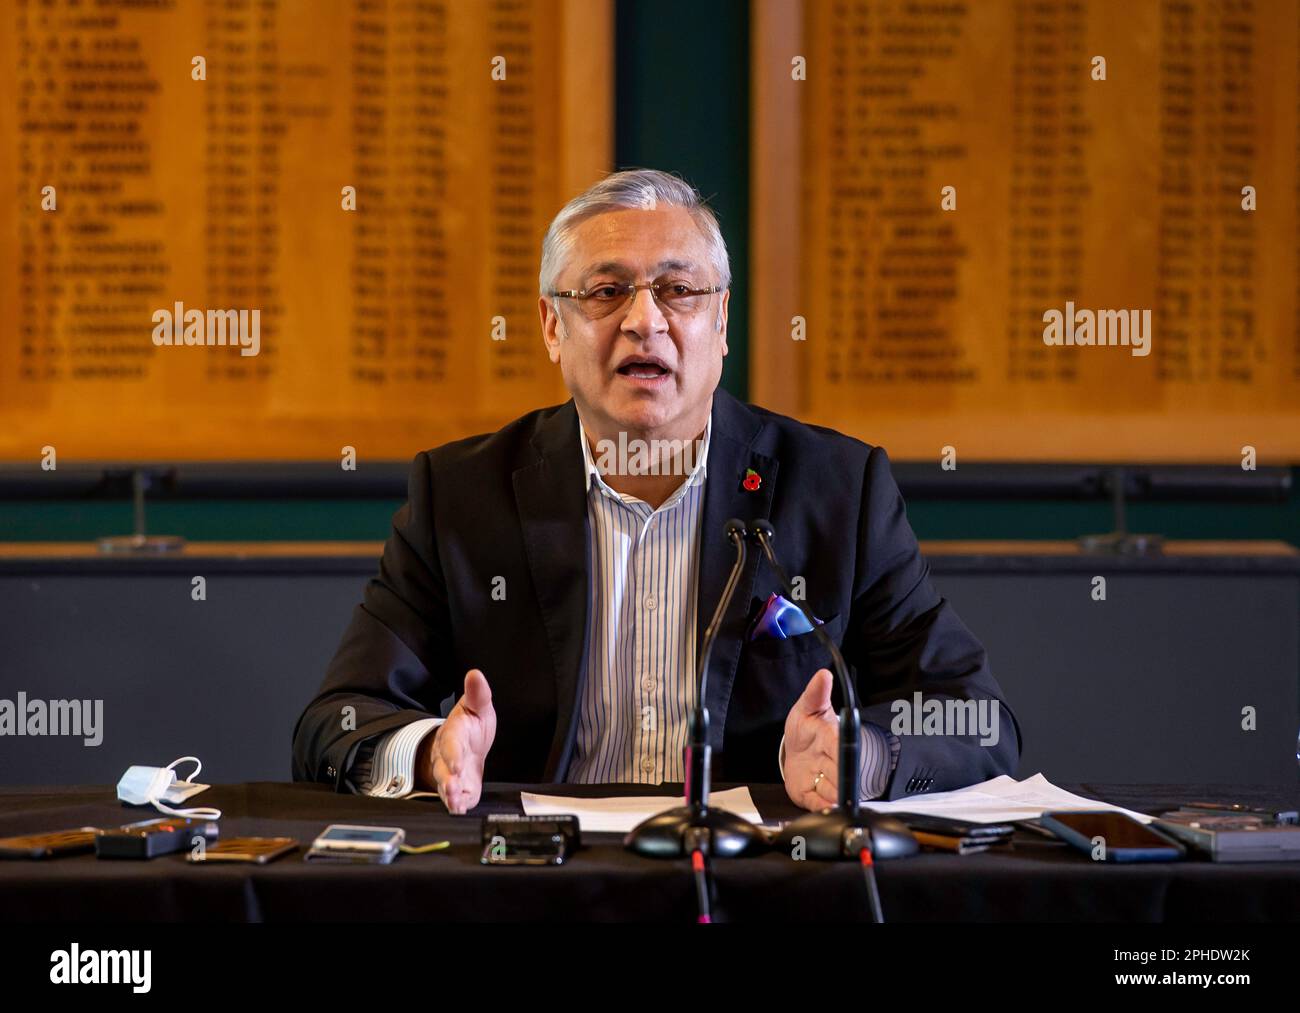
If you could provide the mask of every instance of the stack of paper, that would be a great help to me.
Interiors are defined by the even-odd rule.
[[[1050,783],[1043,774],[1039,773],[1019,782],[1005,775],[968,787],[947,792],[912,796],[892,802],[865,802],[863,806],[882,813],[901,812],[935,815],[981,823],[1005,822],[1038,818],[1044,811],[1108,810],[1122,812],[1144,823],[1150,823],[1153,817],[1070,793]]]

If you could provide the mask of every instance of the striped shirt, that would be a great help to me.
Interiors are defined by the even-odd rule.
[[[579,428],[585,464],[590,535],[589,607],[587,665],[578,702],[575,750],[567,780],[579,783],[619,782],[654,783],[685,780],[684,753],[698,690],[695,669],[700,532],[711,421],[710,417],[694,467],[679,487],[657,509],[631,495],[615,491],[602,479],[581,423]]]

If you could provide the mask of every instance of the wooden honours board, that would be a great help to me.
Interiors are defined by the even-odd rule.
[[[896,457],[936,461],[946,445],[965,460],[1237,462],[1244,446],[1256,447],[1260,465],[1300,461],[1300,341],[1297,198],[1299,3],[1262,0],[995,0],[901,3],[778,0],[754,4],[752,399],[883,445]],[[1079,323],[1079,337],[1123,341],[1119,311],[1150,311],[1147,354],[1131,344],[1045,344],[1045,313]],[[1256,210],[1244,210],[1244,187],[1253,187]],[[952,187],[953,210],[943,207],[944,187]],[[802,57],[807,80],[793,80]]]
[[[362,459],[402,458],[451,438],[493,429],[524,412],[568,397],[542,346],[536,305],[540,244],[546,226],[565,201],[610,169],[612,28],[609,0],[104,0],[6,0],[0,14],[0,460],[36,461],[47,444],[64,460],[336,459],[350,445]],[[171,343],[160,309],[180,318],[196,308],[202,312],[201,346]]]

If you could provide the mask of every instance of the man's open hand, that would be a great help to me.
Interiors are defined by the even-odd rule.
[[[482,789],[484,763],[496,735],[496,717],[489,685],[483,673],[476,668],[466,674],[463,693],[444,723],[421,743],[416,759],[416,784],[426,789],[435,788],[450,813],[462,814],[479,803]]]
[[[795,804],[816,812],[838,802],[838,744],[839,720],[831,705],[832,673],[824,667],[816,672],[786,718],[784,733],[784,781],[788,796]]]

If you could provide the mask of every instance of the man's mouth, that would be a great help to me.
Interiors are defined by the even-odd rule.
[[[638,380],[656,380],[666,376],[671,372],[662,361],[654,357],[629,357],[620,364],[616,371],[619,375]]]

